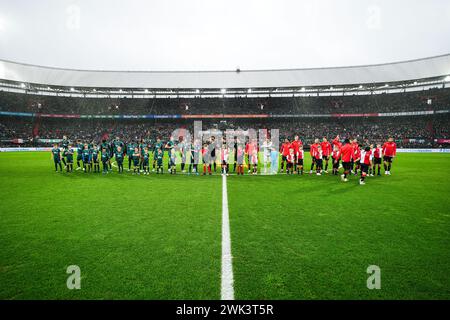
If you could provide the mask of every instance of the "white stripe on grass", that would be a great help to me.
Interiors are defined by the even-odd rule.
[[[221,300],[234,300],[233,274],[232,265],[231,244],[230,233],[229,214],[228,205],[227,188],[227,184],[226,175],[223,175],[222,182],[222,255],[221,278]]]

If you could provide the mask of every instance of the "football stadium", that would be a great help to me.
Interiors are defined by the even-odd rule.
[[[161,68],[135,69],[73,66],[56,59],[54,64],[12,57],[6,47],[9,24],[5,22],[0,29],[0,188],[2,200],[0,231],[0,300],[404,300],[449,300],[450,292],[450,54],[444,52],[401,59],[390,60],[330,66],[297,67],[297,62],[286,68],[211,68],[165,70]],[[79,29],[83,29],[84,2],[75,1],[68,14],[81,14]],[[82,54],[80,60],[89,60],[89,54]]]

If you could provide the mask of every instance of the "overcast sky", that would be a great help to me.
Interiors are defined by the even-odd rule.
[[[355,65],[390,62],[450,53],[450,0],[444,0],[321,0],[310,1],[290,0],[141,0],[80,0],[76,1],[56,0],[0,0],[0,58],[39,65],[85,69],[122,70],[209,70],[264,69],[318,67]]]

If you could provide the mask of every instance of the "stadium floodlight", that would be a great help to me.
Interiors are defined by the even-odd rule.
[[[361,85],[359,85],[359,89],[362,89],[364,87]]]
[[[198,94],[200,93],[200,90],[198,89],[197,88],[195,92]]]
[[[221,89],[221,93],[224,94],[226,93],[226,89]]]
[[[302,86],[301,91],[306,91],[306,89],[307,88],[303,87]]]
[[[94,87],[93,92],[96,92],[96,89]]]
[[[148,89],[145,89],[144,92],[147,93],[148,93]]]
[[[26,87],[25,83],[21,83],[20,87],[21,85],[21,88],[26,88]]]
[[[71,86],[70,91],[74,92],[72,91],[74,91],[76,90],[72,87]]]
[[[446,76],[445,80],[446,82],[450,82],[450,75]]]
[[[250,87],[248,90],[248,93],[251,93],[252,91],[252,89]]]

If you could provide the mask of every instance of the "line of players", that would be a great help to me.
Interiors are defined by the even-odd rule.
[[[163,165],[164,153],[166,149],[169,155],[168,170],[171,174],[176,174],[176,160],[177,152],[181,153],[181,172],[186,172],[187,157],[191,156],[188,166],[188,174],[201,174],[198,167],[201,159],[203,167],[203,175],[211,175],[212,171],[217,172],[217,165],[220,161],[222,174],[229,175],[229,148],[224,144],[219,148],[213,135],[208,143],[202,145],[197,139],[191,147],[184,143],[182,137],[175,146],[175,141],[171,140],[164,144],[159,137],[152,147],[142,139],[138,143],[132,142],[126,144],[117,137],[109,143],[104,139],[99,147],[94,143],[82,143],[79,139],[76,143],[77,156],[76,161],[78,170],[82,170],[86,173],[102,171],[104,174],[112,172],[113,158],[120,174],[124,171],[124,158],[128,158],[128,171],[132,170],[134,174],[140,174],[149,175],[150,169],[151,151],[153,154],[152,171],[159,174],[164,172]],[[249,173],[257,174],[258,169],[258,152],[256,140],[249,141],[243,148],[235,138],[234,146],[237,151],[234,155],[234,173],[244,175],[245,157],[248,161]],[[75,152],[66,135],[59,145],[55,143],[51,151],[56,171],[63,171],[62,164],[68,172],[73,172],[74,156]],[[102,170],[99,169],[102,163]]]
[[[364,184],[365,177],[369,175],[373,176],[378,168],[378,175],[381,175],[381,163],[383,157],[385,173],[389,176],[393,158],[396,154],[396,144],[391,137],[382,147],[380,144],[363,147],[354,138],[351,142],[348,138],[342,144],[338,135],[331,143],[324,137],[321,142],[318,138],[310,147],[311,162],[310,175],[314,170],[318,176],[328,172],[329,161],[331,158],[333,175],[338,175],[339,167],[344,167],[344,172],[341,176],[343,181],[348,181],[348,175],[352,173],[357,175],[359,169],[361,174],[360,183]],[[151,154],[149,146],[142,138],[139,143],[131,142],[126,144],[118,137],[109,143],[104,139],[99,147],[93,143],[82,143],[79,139],[76,144],[77,152],[77,169],[86,172],[100,172],[100,163],[102,163],[102,172],[106,174],[112,170],[112,161],[113,157],[120,173],[124,171],[123,166],[125,155],[128,159],[128,171],[133,170],[133,174],[149,174]],[[185,172],[186,159],[190,152],[189,173],[199,174],[198,167],[200,156],[203,162],[203,174],[216,172],[217,164],[215,136],[210,141],[202,146],[197,139],[191,147],[184,143],[181,137],[175,149],[175,142],[171,139],[165,144],[158,138],[152,149],[153,155],[152,170],[163,174],[163,165],[164,149],[168,150],[169,157],[168,169],[171,174],[176,174],[176,149],[181,153],[181,171]],[[282,156],[281,171],[285,170],[286,174],[303,174],[303,164],[304,158],[303,143],[296,135],[291,143],[287,138],[279,149]],[[250,140],[245,145],[245,149],[235,138],[234,149],[234,170],[239,176],[244,174],[245,159],[247,159],[249,173],[257,174],[258,168],[258,155],[259,149],[256,140]],[[61,161],[68,172],[73,171],[74,151],[68,139],[64,135],[60,148],[56,143],[51,151],[56,170],[62,171]],[[229,150],[224,143],[219,152],[219,158],[222,168],[222,174],[229,174]],[[277,163],[272,155],[274,150],[270,141],[266,140],[262,147],[264,151],[264,158],[271,160],[272,166]],[[276,152],[274,157],[278,158]]]
[[[393,160],[396,155],[397,147],[392,137],[389,137],[387,142],[382,145],[380,144],[364,146],[358,143],[357,139],[345,139],[342,144],[339,135],[330,143],[325,136],[322,140],[316,139],[310,147],[311,162],[310,175],[315,171],[318,176],[328,172],[329,161],[331,160],[333,175],[338,175],[340,166],[344,168],[344,172],[341,176],[342,181],[347,182],[350,174],[358,175],[358,169],[360,173],[359,183],[363,185],[367,176],[374,176],[377,170],[377,175],[381,176],[381,165],[383,161],[385,175],[390,175]],[[303,165],[304,157],[303,144],[297,135],[293,141],[285,140],[280,149],[282,155],[281,172],[285,166],[286,174],[303,174]]]

